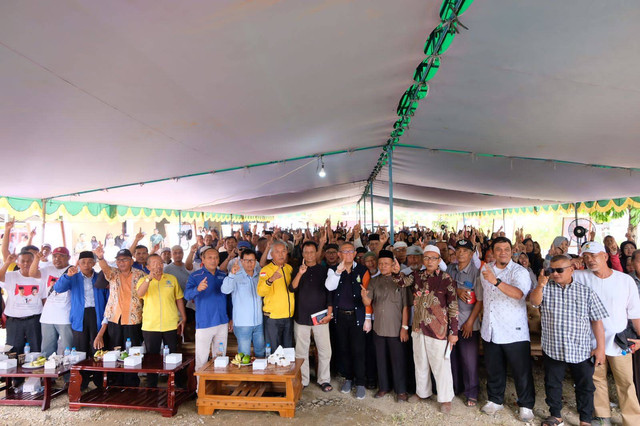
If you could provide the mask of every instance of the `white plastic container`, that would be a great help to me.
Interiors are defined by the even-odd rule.
[[[128,357],[124,359],[124,367],[136,367],[141,366],[143,358],[142,356],[138,355],[134,355],[132,356],[128,356]]]
[[[25,354],[24,361],[26,363],[28,363],[36,360],[43,354],[40,352],[31,352],[27,354]]]
[[[104,354],[103,357],[103,362],[117,362],[120,356],[121,352],[118,350],[113,350],[115,351],[110,351]]]
[[[268,364],[266,357],[265,359],[255,359],[253,362],[252,366],[253,370],[265,370]]]
[[[166,356],[165,363],[168,364],[180,364],[182,361],[182,354],[180,353],[171,353],[167,355]]]
[[[17,359],[6,359],[0,361],[0,370],[6,370],[17,367]]]
[[[224,368],[228,366],[229,362],[229,357],[227,356],[219,356],[214,359],[214,368]]]
[[[144,355],[145,353],[145,351],[144,346],[132,346],[129,350],[129,355]]]
[[[80,352],[76,351],[75,354],[73,353],[68,357],[69,361],[71,364],[75,364],[86,359],[86,352]]]

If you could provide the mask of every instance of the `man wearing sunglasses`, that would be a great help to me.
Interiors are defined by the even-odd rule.
[[[605,361],[600,365],[596,366],[593,379],[596,390],[594,394],[594,413],[597,418],[597,424],[610,424],[611,410],[609,402],[609,392],[607,376],[607,369],[611,369],[616,386],[624,425],[640,425],[640,405],[637,398],[633,381],[633,372],[632,357],[622,355],[622,349],[615,343],[614,339],[616,334],[626,329],[629,321],[633,323],[636,333],[640,332],[640,299],[637,288],[632,278],[621,272],[613,270],[607,265],[608,255],[603,244],[599,242],[589,241],[582,245],[581,250],[587,270],[574,272],[574,278],[588,286],[598,295],[609,315],[603,319],[604,335]],[[592,336],[592,346],[594,346],[594,336]]]
[[[564,255],[556,255],[551,258],[549,269],[539,272],[538,285],[532,292],[530,298],[532,304],[541,309],[542,343],[545,380],[546,401],[550,410],[550,415],[541,425],[556,426],[562,423],[562,384],[568,367],[570,371],[575,385],[576,400],[581,426],[591,424],[593,413],[593,397],[595,389],[593,382],[594,364],[598,366],[605,362],[604,331],[602,319],[609,316],[600,299],[592,289],[572,277],[573,269],[570,258]],[[592,351],[590,338],[592,330],[596,341],[596,349]]]

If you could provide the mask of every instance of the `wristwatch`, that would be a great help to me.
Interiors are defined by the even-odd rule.
[[[496,278],[496,284],[495,282],[494,286],[497,287],[502,283],[502,280],[498,278]]]
[[[409,329],[408,325],[402,325],[402,327],[404,330],[408,330]]]

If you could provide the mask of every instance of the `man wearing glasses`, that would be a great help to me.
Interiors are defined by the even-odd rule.
[[[588,286],[598,295],[609,315],[603,319],[605,359],[602,365],[596,365],[593,380],[596,389],[594,395],[594,413],[597,418],[595,424],[610,424],[611,410],[609,402],[609,390],[606,370],[611,369],[616,386],[624,425],[635,425],[640,424],[640,405],[637,398],[633,381],[633,370],[632,357],[622,355],[622,350],[614,341],[615,335],[625,330],[631,322],[636,333],[640,332],[640,298],[635,284],[632,278],[621,272],[613,270],[607,265],[608,255],[603,244],[595,241],[590,241],[583,244],[581,250],[587,270],[576,271],[574,279]],[[592,335],[592,347],[595,339]]]
[[[599,366],[605,361],[604,330],[602,319],[608,317],[608,313],[599,298],[591,288],[572,278],[573,269],[570,258],[564,255],[555,255],[551,260],[549,269],[541,272],[538,278],[538,285],[532,292],[530,298],[532,305],[541,308],[543,362],[545,370],[545,383],[546,401],[549,406],[550,415],[542,424],[548,426],[556,426],[562,423],[562,386],[567,367],[570,371],[574,382],[577,406],[580,418],[580,425],[591,425],[594,405],[593,398],[595,388],[593,382],[594,364]],[[590,338],[592,330],[596,340],[596,349],[592,351]]]
[[[339,254],[341,261],[335,271],[329,268],[325,285],[328,291],[334,291],[333,298],[333,310],[337,336],[340,350],[339,355],[341,359],[342,375],[346,378],[340,391],[344,393],[350,393],[355,382],[357,399],[364,399],[366,394],[365,387],[365,333],[371,332],[371,307],[364,307],[361,295],[361,285],[368,288],[370,277],[369,272],[366,267],[355,262],[355,246],[351,243],[347,242],[342,245]]]
[[[257,293],[257,288],[260,269],[257,265],[256,253],[252,249],[242,248],[240,255],[240,261],[234,263],[228,276],[224,278],[220,291],[225,294],[231,294],[233,309],[233,330],[238,342],[238,351],[245,354],[251,354],[251,347],[253,343],[254,355],[258,358],[265,358],[265,346],[263,326],[262,299]]]

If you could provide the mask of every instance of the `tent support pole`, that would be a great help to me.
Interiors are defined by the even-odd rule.
[[[392,171],[393,167],[393,146],[388,151],[388,165],[389,187],[389,212],[390,216],[389,235],[389,240],[392,245],[394,244],[394,222],[393,199],[393,175]]]
[[[373,204],[373,182],[371,182],[370,185],[370,197],[371,217],[371,231],[372,233],[375,232],[374,225],[374,216],[373,209],[374,211]]]
[[[366,207],[366,195],[367,189],[365,189],[365,195],[363,199],[363,219],[362,224],[363,222],[363,227],[362,231],[364,235],[366,228],[367,224]]]
[[[503,230],[505,233],[506,236],[506,227],[505,214],[505,210],[503,207],[502,212]]]

